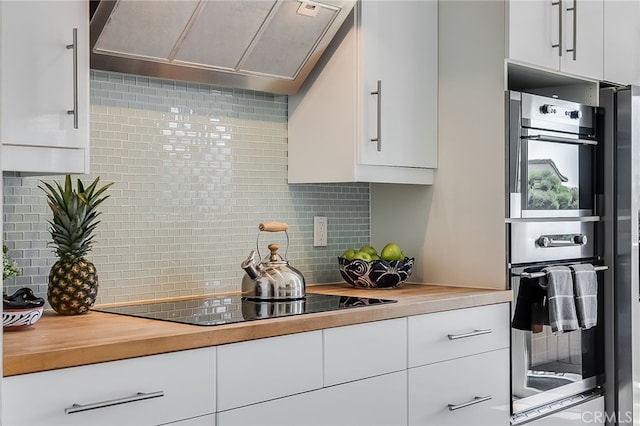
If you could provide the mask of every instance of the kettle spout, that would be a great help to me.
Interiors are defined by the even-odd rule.
[[[260,274],[258,268],[254,259],[255,254],[255,250],[252,250],[249,255],[248,258],[244,260],[241,264],[242,269],[244,269],[248,276],[252,279],[258,278]]]

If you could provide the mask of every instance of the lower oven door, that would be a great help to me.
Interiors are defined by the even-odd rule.
[[[540,264],[511,269],[511,286],[514,296],[512,312],[512,339],[511,343],[512,371],[512,413],[516,419],[521,413],[535,409],[541,413],[550,412],[558,402],[568,398],[599,387],[603,379],[604,368],[603,319],[603,309],[598,309],[597,325],[593,328],[558,334],[553,333],[542,308],[542,316],[532,322],[531,328],[514,319],[520,304],[527,302],[518,298],[525,285],[537,285],[535,280],[519,278],[522,272],[538,271],[549,264]],[[598,271],[598,306],[603,307],[603,275]]]

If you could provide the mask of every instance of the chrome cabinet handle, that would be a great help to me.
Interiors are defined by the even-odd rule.
[[[558,15],[559,23],[558,27],[559,29],[559,33],[558,44],[552,44],[552,48],[556,48],[557,47],[559,52],[559,56],[562,56],[562,49],[563,51],[562,44],[563,39],[562,8],[562,0],[557,0],[559,1],[551,2],[552,6],[558,6]]]
[[[568,12],[571,11],[573,12],[573,30],[572,34],[573,40],[573,45],[572,49],[568,49],[565,51],[569,52],[573,52],[573,58],[572,58],[575,62],[577,55],[577,46],[576,48],[577,40],[577,4],[578,4],[577,0],[573,0],[573,7],[568,8],[566,9]]]
[[[481,397],[477,396],[472,400],[459,404],[448,404],[448,407],[449,411],[453,411],[464,408],[469,406],[488,401],[492,399],[492,395],[486,395],[488,396]]]
[[[376,130],[377,134],[376,137],[371,139],[371,142],[377,142],[377,151],[380,152],[381,150],[381,102],[382,104],[381,97],[381,87],[382,85],[381,80],[377,80],[377,89],[375,92],[371,92],[371,95],[377,95],[377,121]]]
[[[448,339],[451,340],[456,340],[471,337],[487,334],[493,333],[492,329],[477,329],[471,332],[459,334],[448,334]]]
[[[65,409],[65,414],[72,414],[85,411],[99,409],[111,406],[135,402],[150,399],[162,397],[164,396],[164,391],[157,391],[155,392],[145,393],[139,392],[132,396],[126,397],[105,401],[81,405],[82,404],[74,404],[70,407]]]
[[[66,46],[67,49],[73,49],[73,109],[66,111],[68,115],[74,115],[74,129],[78,129],[78,56],[77,33],[77,28],[73,28],[73,43]]]

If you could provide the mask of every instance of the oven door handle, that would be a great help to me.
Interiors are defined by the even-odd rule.
[[[566,239],[556,239],[557,235],[541,235],[535,242],[536,246],[542,248],[564,247],[577,246],[582,246],[586,245],[588,241],[586,235],[582,234],[568,234],[564,236],[570,238]]]
[[[522,139],[553,142],[566,143],[576,144],[591,145],[596,145],[599,143],[595,140],[585,139],[578,138],[576,139],[570,138],[566,138],[555,136],[544,135],[540,134],[535,134],[537,135],[523,136],[522,135]]]
[[[515,273],[512,275],[517,276],[518,276],[522,278],[539,278],[544,277],[546,276],[546,272],[523,272],[519,273]],[[594,265],[594,270],[597,272],[605,271],[609,269],[608,266],[604,265]]]

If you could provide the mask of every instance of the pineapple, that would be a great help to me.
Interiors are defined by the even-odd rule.
[[[49,245],[53,247],[59,259],[50,269],[47,297],[52,308],[60,314],[71,315],[86,313],[94,304],[98,288],[98,276],[95,266],[85,257],[92,247],[95,229],[99,222],[97,218],[101,213],[95,210],[108,196],[99,197],[113,182],[96,190],[100,178],[95,179],[86,189],[79,178],[77,182],[77,190],[73,188],[70,175],[66,175],[64,189],[57,181],[54,186],[42,181],[43,186],[39,186],[47,195],[49,206],[53,214],[53,219],[49,221],[52,240]]]

